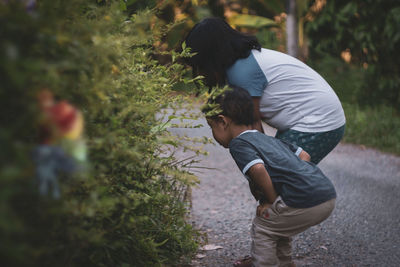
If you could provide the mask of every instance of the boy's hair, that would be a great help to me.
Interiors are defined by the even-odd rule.
[[[226,69],[230,67],[235,61],[241,58],[245,58],[249,56],[252,49],[261,50],[261,46],[255,36],[247,35],[240,32],[232,28],[227,22],[220,18],[213,17],[204,19],[195,25],[185,38],[186,45],[192,49],[190,51],[198,54],[186,59],[186,63],[192,67],[193,71],[193,76],[204,75],[206,85],[210,87],[217,86],[222,86],[226,84]]]
[[[212,94],[208,100],[206,105],[203,106],[202,111],[206,116],[207,119],[216,120],[218,119],[218,115],[223,115],[231,118],[234,123],[240,125],[252,125],[254,122],[254,106],[253,101],[249,93],[245,90],[239,87],[226,87],[222,92],[216,95]]]

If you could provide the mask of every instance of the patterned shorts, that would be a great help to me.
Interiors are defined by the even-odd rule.
[[[345,125],[331,131],[310,133],[306,132],[302,132],[290,129],[285,131],[278,131],[275,137],[289,142],[298,146],[304,149],[311,157],[311,162],[318,164],[327,154],[333,150],[343,137],[345,129]]]

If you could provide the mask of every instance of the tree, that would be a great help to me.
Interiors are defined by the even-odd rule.
[[[298,34],[297,27],[298,29],[297,18],[297,9],[296,0],[286,0],[286,11],[287,15],[286,26],[286,38],[287,50],[288,54],[294,57],[298,57]]]

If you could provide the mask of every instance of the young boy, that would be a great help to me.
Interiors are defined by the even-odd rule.
[[[291,257],[291,237],[323,221],[329,217],[335,206],[336,193],[334,187],[330,181],[315,164],[308,162],[310,156],[299,147],[269,136],[252,129],[254,121],[253,114],[253,103],[250,95],[246,90],[239,88],[230,88],[215,97],[211,97],[203,109],[215,139],[218,143],[229,150],[238,167],[249,181],[250,190],[256,199],[260,201],[251,229],[252,243],[250,260],[236,262],[233,266],[294,266]]]

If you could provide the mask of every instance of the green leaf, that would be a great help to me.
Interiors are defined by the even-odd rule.
[[[152,134],[164,131],[165,130],[170,127],[171,127],[171,123],[169,122],[165,123],[162,124],[158,125],[157,125],[152,128],[151,129],[150,131]]]
[[[264,17],[254,15],[242,14],[238,14],[228,19],[229,24],[234,25],[232,26],[246,27],[257,28],[257,29],[265,27],[275,27],[279,26],[272,20]]]
[[[137,2],[137,0],[127,0],[126,3],[127,6],[131,5]]]
[[[165,244],[169,239],[165,239],[165,240],[159,243],[155,243],[155,246],[158,247],[159,247]]]

